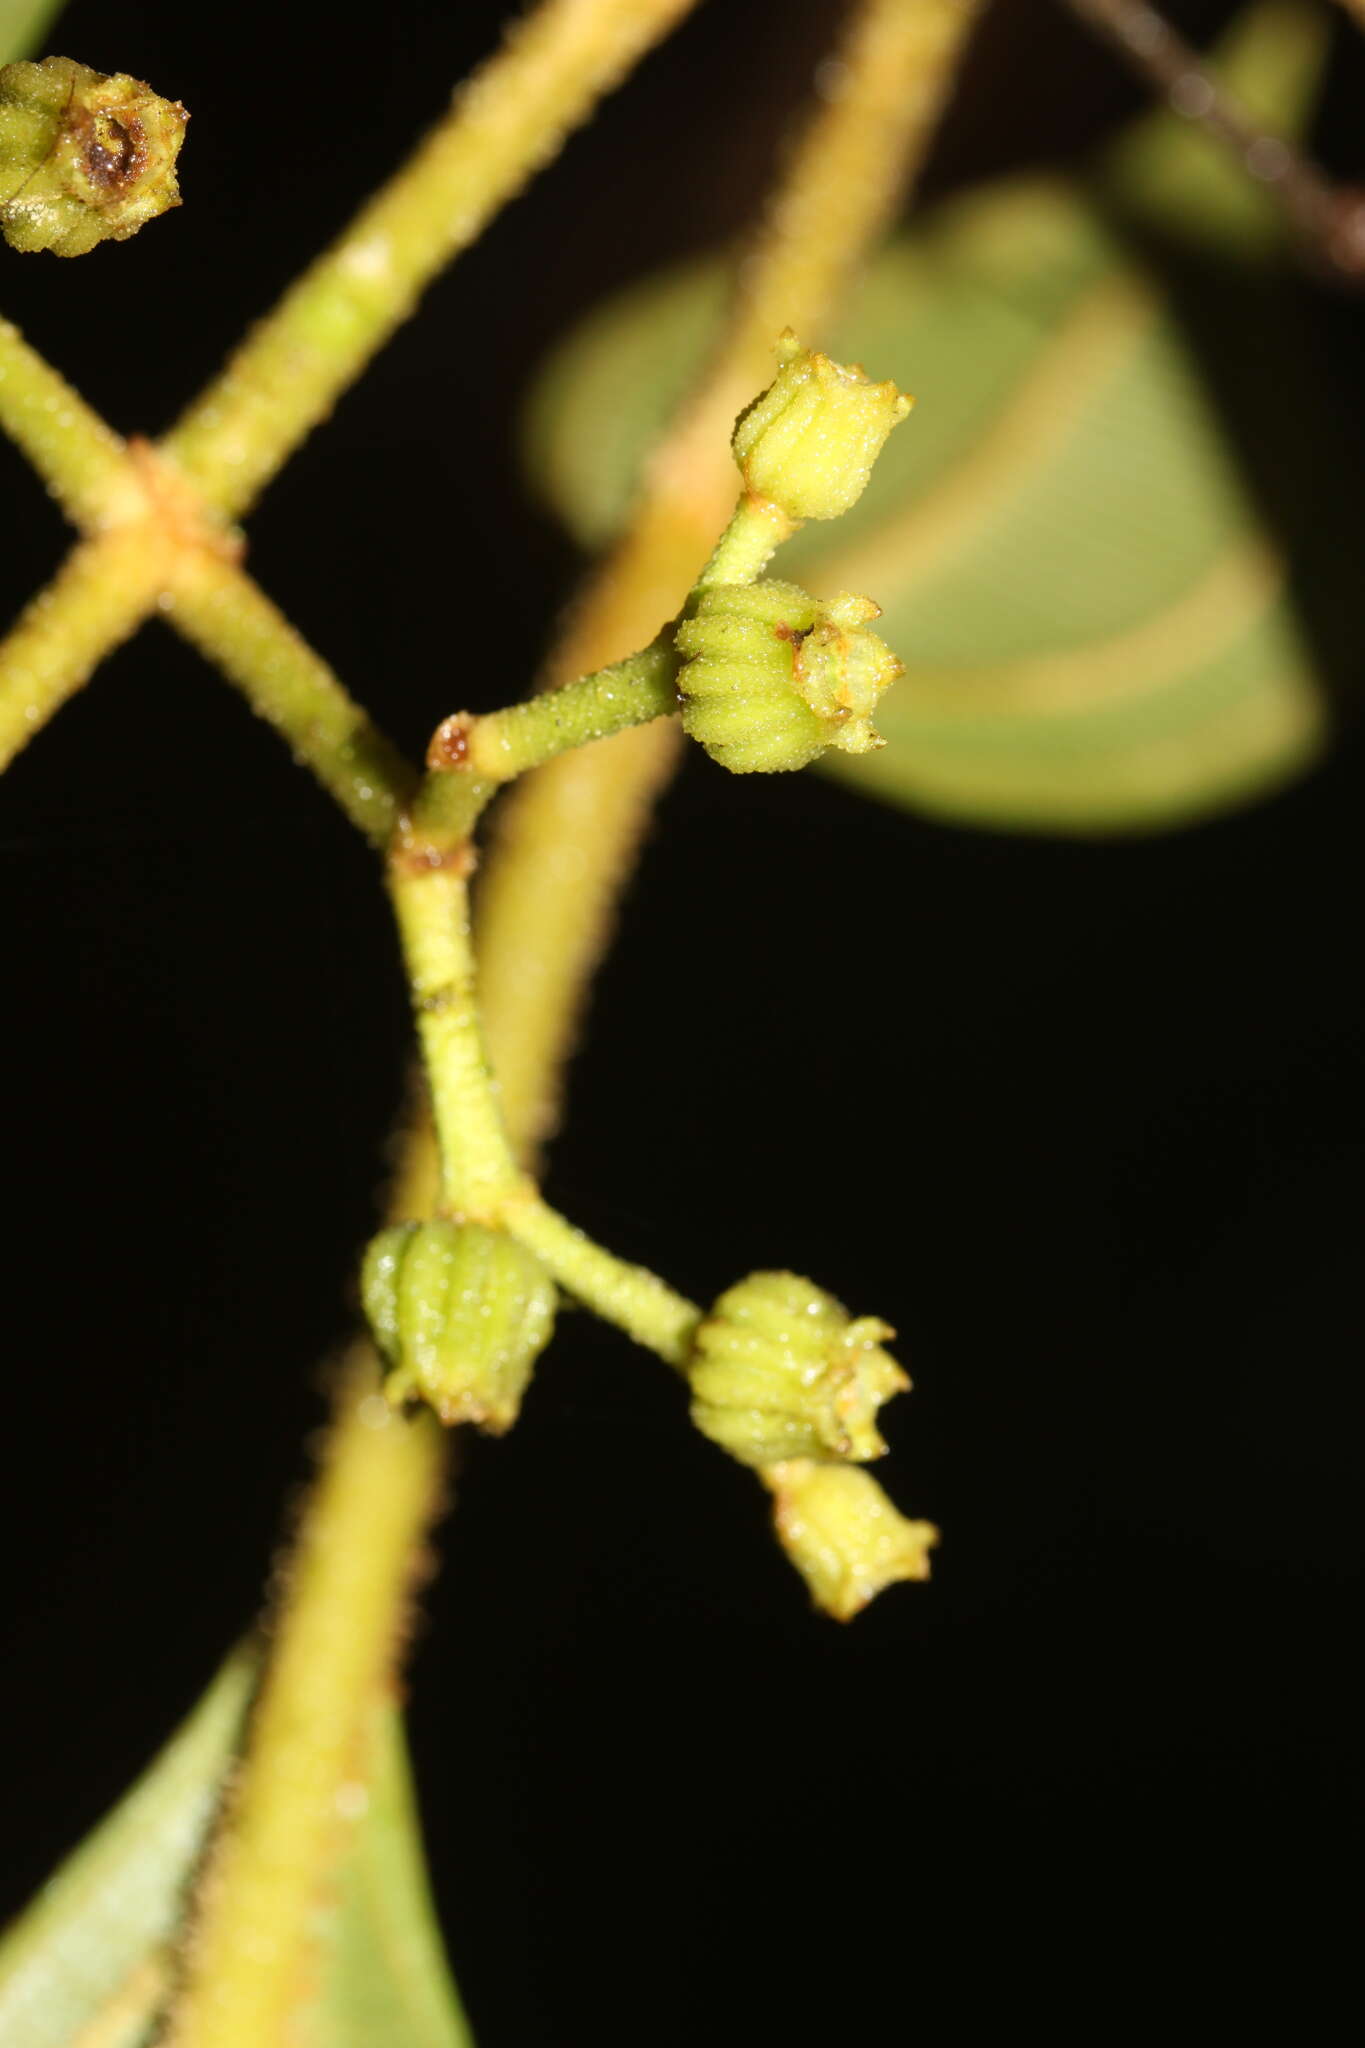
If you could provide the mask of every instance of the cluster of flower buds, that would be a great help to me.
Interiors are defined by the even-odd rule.
[[[535,1361],[553,1333],[556,1287],[540,1261],[504,1233],[475,1224],[435,1221],[398,1225],[380,1232],[367,1249],[361,1279],[363,1305],[377,1344],[393,1368],[384,1391],[396,1403],[416,1397],[427,1401],[445,1423],[473,1422],[492,1434],[506,1431],[516,1419]]]
[[[883,745],[871,719],[881,695],[902,672],[900,660],[865,623],[880,613],[871,600],[845,594],[824,605],[793,584],[771,579],[745,585],[716,585],[702,590],[674,640],[685,660],[676,680],[684,729],[720,764],[735,773],[799,770],[829,747],[859,754]]]
[[[824,603],[792,584],[776,580],[727,582],[719,570],[695,595],[674,641],[684,661],[676,681],[684,729],[724,767],[739,772],[799,770],[829,747],[860,754],[883,744],[871,721],[879,699],[903,670],[900,661],[867,624],[880,613],[872,600],[844,593]],[[802,347],[788,329],[779,342],[780,371],[772,384],[738,418],[732,444],[747,492],[736,521],[758,505],[776,509],[790,529],[804,520],[836,518],[855,503],[887,438],[912,403],[891,382],[871,383],[860,369]]]
[[[759,1474],[775,1495],[775,1531],[819,1607],[840,1620],[850,1619],[886,1584],[928,1577],[928,1553],[938,1535],[931,1525],[904,1519],[877,1482],[857,1467],[887,1449],[876,1427],[877,1410],[888,1397],[909,1387],[909,1379],[882,1344],[895,1333],[876,1317],[851,1318],[837,1300],[808,1280],[788,1272],[757,1272],[724,1292],[698,1330],[689,1371],[693,1420],[706,1435]]]
[[[67,58],[50,57],[39,62],[18,61],[0,69],[0,228],[11,245],[23,251],[50,250],[61,256],[82,255],[106,239],[127,239],[149,220],[180,203],[175,167],[189,114],[181,104],[161,98],[141,82],[123,74],[105,75]]]

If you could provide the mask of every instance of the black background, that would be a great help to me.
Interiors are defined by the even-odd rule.
[[[583,1224],[705,1300],[745,1269],[790,1264],[898,1323],[917,1389],[888,1412],[890,1487],[946,1531],[932,1586],[894,1590],[848,1630],[817,1619],[767,1535],[756,1487],[691,1433],[669,1374],[586,1317],[568,1318],[515,1434],[470,1449],[413,1662],[411,1714],[436,1885],[457,1973],[483,2048],[695,2039],[968,2037],[1025,2023],[1089,2039],[1152,1999],[1167,2031],[1242,2018],[1282,1986],[1303,2029],[1355,1911],[1361,1699],[1351,1673],[1361,1559],[1359,1293],[1365,1070],[1357,852],[1365,755],[1351,731],[1319,773],[1243,814],[1159,839],[1096,846],[959,832],[865,804],[814,776],[734,779],[693,761],[666,802],[597,997],[549,1190]],[[371,1227],[407,1037],[403,995],[372,859],[278,745],[192,652],[148,627],[8,773],[0,798],[6,1058],[5,1908],[15,1907],[146,1761],[254,1612],[322,1407],[317,1361],[341,1338],[355,1254]],[[442,283],[250,517],[252,570],[389,728],[414,750],[444,711],[520,695],[575,570],[570,551],[526,498],[514,461],[516,402],[550,336],[607,288],[741,225],[834,18],[824,0],[727,8],[712,0]],[[230,343],[391,166],[494,37],[499,8],[396,4],[359,35],[323,9],[75,3],[52,45],[101,68],[131,70],[192,108],[180,214],[80,263],[8,257],[5,311],[121,429],[160,431]],[[996,7],[933,166],[934,189],[1082,148],[1134,103],[1135,87],[1055,8]],[[61,559],[61,522],[4,446],[4,603],[12,613]],[[1320,146],[1339,174],[1359,177],[1360,55],[1344,34]],[[1359,314],[1322,291],[1312,307],[1344,348]]]

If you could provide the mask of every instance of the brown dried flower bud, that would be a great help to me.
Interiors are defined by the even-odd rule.
[[[151,218],[181,203],[175,169],[189,114],[179,102],[162,99],[141,82],[123,74],[106,76],[68,58],[50,57],[39,62],[18,61],[0,69],[0,229],[13,247],[23,251],[50,250],[61,256],[83,255],[102,241],[127,239]]]

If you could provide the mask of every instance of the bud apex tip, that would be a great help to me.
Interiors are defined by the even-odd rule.
[[[793,519],[838,517],[856,502],[892,429],[907,416],[913,402],[890,382],[872,383],[858,365],[844,365],[819,352],[803,348],[789,328],[778,341],[779,372],[771,385],[740,415],[731,444],[748,490],[775,503]]]

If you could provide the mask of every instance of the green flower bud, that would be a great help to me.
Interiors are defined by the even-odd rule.
[[[361,1277],[362,1301],[377,1345],[393,1367],[384,1391],[394,1403],[415,1397],[426,1400],[446,1423],[473,1422],[492,1433],[502,1433],[515,1421],[534,1363],[552,1333],[556,1299],[555,1284],[537,1258],[504,1233],[473,1224],[437,1221],[399,1225],[380,1232],[367,1249]]]
[[[837,1620],[850,1620],[886,1586],[901,1581],[923,1581],[930,1576],[928,1553],[939,1541],[939,1531],[929,1523],[905,1519],[871,1475],[855,1467],[796,1459],[771,1466],[763,1475],[775,1496],[775,1528],[785,1551],[807,1582],[815,1605]]]
[[[698,1331],[690,1377],[693,1422],[740,1461],[757,1466],[796,1458],[864,1461],[882,1455],[886,1448],[874,1424],[880,1403],[911,1385],[907,1376],[880,1344],[895,1333],[874,1316],[852,1320],[834,1297],[797,1274],[759,1271],[724,1292]]]
[[[125,240],[151,218],[181,203],[174,167],[189,115],[181,104],[158,97],[144,84],[124,74],[106,76],[67,58],[51,57],[39,62],[18,61],[0,69],[0,228],[11,245],[25,252],[48,249],[61,256],[82,255],[105,239]]]
[[[871,384],[859,366],[838,364],[826,355],[803,348],[788,328],[778,342],[779,372],[773,383],[739,415],[731,444],[749,492],[778,504],[793,519],[838,517],[852,506],[863,492],[873,465],[893,427],[909,414],[913,400],[898,392],[893,382]]]
[[[674,639],[685,660],[676,680],[684,728],[720,764],[735,773],[796,770],[831,746],[852,753],[866,752],[885,744],[872,723],[872,713],[885,690],[903,671],[899,659],[864,623],[880,613],[869,599],[843,594],[824,604],[792,584],[771,579],[745,585],[716,585],[702,590]]]

